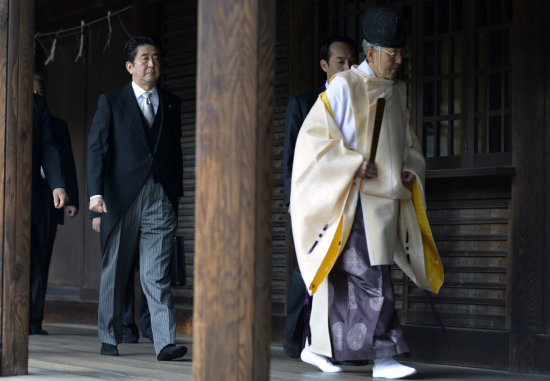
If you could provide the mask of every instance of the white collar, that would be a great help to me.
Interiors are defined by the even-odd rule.
[[[153,95],[150,96],[154,97],[158,93],[156,87],[150,90],[146,90],[142,88],[133,81],[131,82],[134,93],[136,97],[137,98],[138,98],[144,94],[142,93],[144,93],[148,91]]]
[[[374,72],[366,60],[366,59],[356,68],[360,71],[367,75],[374,77],[376,77],[375,73]]]

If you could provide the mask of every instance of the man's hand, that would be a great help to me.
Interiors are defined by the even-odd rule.
[[[69,217],[74,217],[78,213],[78,209],[77,207],[72,205],[69,205],[65,207],[65,215]]]
[[[377,177],[378,176],[376,164],[373,162],[369,162],[365,159],[363,162],[357,171],[356,170],[355,177],[356,177],[364,179],[372,179]]]
[[[95,197],[90,200],[89,210],[90,210],[97,213],[107,213],[107,208],[105,203],[102,197]]]
[[[54,207],[57,209],[63,208],[68,202],[69,198],[64,188],[55,188],[53,191],[53,199]]]
[[[94,217],[92,220],[92,227],[94,231],[99,232],[100,232],[101,217]]]
[[[416,181],[416,177],[412,172],[406,171],[402,171],[401,177],[402,183],[404,186],[408,188],[409,187]]]

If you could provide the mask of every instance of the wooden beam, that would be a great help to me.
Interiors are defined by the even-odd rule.
[[[536,0],[514,0],[513,16],[514,24],[512,39],[512,98],[513,154],[512,158],[516,173],[512,189],[512,230],[511,234],[513,251],[510,256],[509,265],[511,320],[511,333],[510,350],[511,370],[515,372],[530,373],[536,371],[536,334],[541,332],[543,327],[543,277],[545,245],[545,203],[547,199],[545,184],[548,171],[545,169],[546,151],[545,98],[546,92],[544,76],[546,72],[546,22],[543,2]],[[537,73],[537,80],[527,80]]]
[[[8,0],[1,3],[0,13],[7,16],[0,19],[0,84],[0,120],[2,124],[0,131],[0,179],[0,195],[3,207],[0,207],[0,224],[2,252],[2,293],[0,301],[1,321],[1,349],[0,372],[1,376],[26,374],[28,370],[28,320],[29,286],[30,222],[32,149],[32,92],[34,5],[34,0]]]
[[[269,357],[271,322],[270,282],[271,278],[271,244],[272,152],[274,99],[275,0],[199,0],[196,161],[196,217],[193,337],[193,372],[195,380],[269,380]]]

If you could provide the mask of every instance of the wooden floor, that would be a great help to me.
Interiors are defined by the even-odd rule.
[[[51,333],[47,336],[31,336],[29,342],[29,375],[3,378],[24,381],[28,380],[75,381],[99,380],[192,381],[192,344],[189,338],[178,338],[178,343],[187,345],[190,351],[182,360],[167,362],[160,362],[156,360],[152,343],[146,339],[136,344],[119,344],[120,357],[99,356],[100,347],[95,327],[89,326],[61,325],[48,325],[43,327]],[[344,373],[336,374],[323,374],[309,365],[285,356],[280,347],[272,346],[270,381],[327,380],[353,381],[358,380],[371,380],[372,366],[344,367]],[[475,369],[414,363],[407,363],[418,368],[418,374],[410,379],[417,380],[444,381],[448,380],[519,381],[550,381],[550,376],[521,375]]]

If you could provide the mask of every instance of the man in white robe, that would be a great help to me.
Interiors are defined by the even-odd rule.
[[[443,281],[443,271],[425,214],[423,197],[424,161],[418,142],[406,124],[406,85],[395,79],[403,62],[405,35],[404,19],[399,11],[389,6],[378,5],[368,9],[363,19],[363,30],[366,59],[358,68],[335,75],[327,92],[322,93],[306,119],[297,140],[292,179],[291,209],[293,233],[300,270],[310,294],[314,294],[310,322],[311,339],[301,355],[302,360],[328,372],[342,371],[330,361],[374,360],[373,376],[392,379],[405,377],[416,373],[415,369],[398,363],[392,356],[408,351],[397,320],[390,271],[391,264],[395,262],[420,287],[437,293]],[[369,162],[376,103],[377,98],[385,98],[386,104],[375,162]]]

